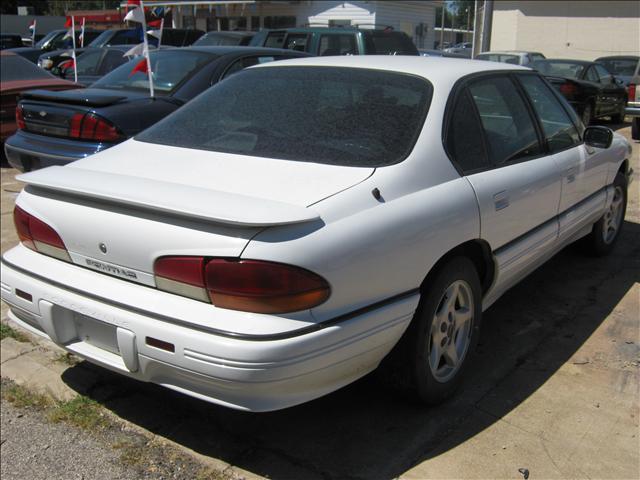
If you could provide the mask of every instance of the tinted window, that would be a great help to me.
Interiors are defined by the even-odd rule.
[[[612,77],[611,73],[606,70],[603,66],[599,65],[594,66],[600,78],[601,83],[607,83],[611,82],[611,77]]]
[[[533,67],[541,73],[548,76],[555,76],[578,79],[580,79],[585,68],[584,64],[580,63],[561,61],[540,60],[535,62]]]
[[[366,54],[371,55],[418,55],[417,49],[409,37],[405,34],[400,32],[381,30],[364,31],[363,34],[365,42]]]
[[[138,140],[175,146],[262,157],[340,165],[374,167],[389,165],[403,160],[410,152],[422,127],[431,96],[431,85],[424,79],[400,73],[352,68],[322,67],[268,67],[245,70],[216,85],[168,117],[137,136]]]
[[[129,61],[130,57],[124,57],[122,51],[118,50],[109,50],[106,54],[101,63],[99,73],[101,75],[108,73],[119,66]]]
[[[321,35],[318,55],[323,56],[349,55],[353,55],[357,54],[356,39],[354,34],[338,34],[336,35]]]
[[[228,35],[223,33],[211,32],[199,38],[193,45],[200,46],[235,46],[240,45],[242,41],[245,37],[238,35]]]
[[[540,154],[541,150],[534,124],[525,103],[511,80],[505,77],[493,77],[476,81],[469,85],[469,89],[479,113],[489,148],[489,153],[492,163],[498,165],[522,159]]]
[[[112,39],[107,42],[108,45],[116,45],[137,44],[141,42],[141,41],[133,31],[122,31],[117,33]]]
[[[541,122],[543,128],[543,132],[548,146],[551,152],[562,150],[576,145],[581,141],[577,130],[567,113],[551,90],[540,78],[530,75],[520,77],[520,81],[532,102],[535,110]]]
[[[585,78],[586,80],[592,82],[598,83],[600,79],[598,75],[593,67],[591,67],[586,71]]]
[[[193,72],[217,56],[204,52],[186,51],[177,49],[150,53],[152,69],[154,77],[154,89],[160,93],[169,93],[188,76]],[[133,69],[141,59],[136,58],[107,74],[91,86],[97,88],[120,89],[149,89],[148,74],[139,72],[131,73]]]
[[[284,48],[297,51],[306,51],[308,40],[308,35],[304,34],[289,34],[286,38],[286,40]]]
[[[97,69],[99,61],[102,56],[103,52],[99,50],[93,51],[86,52],[81,55],[77,58],[77,69],[78,75],[97,75]],[[70,71],[74,71],[71,68]]]
[[[227,78],[231,75],[251,66],[263,63],[267,63],[275,60],[276,58],[272,56],[253,56],[251,57],[247,57],[241,58],[232,63],[230,67],[226,70],[221,79]]]
[[[447,132],[447,151],[452,158],[465,173],[469,173],[490,166],[484,145],[482,129],[469,92],[465,89],[458,97],[450,120]]]
[[[38,67],[34,63],[30,62],[22,57],[15,55],[2,55],[0,58],[0,81],[4,82],[16,80],[39,79],[54,79],[53,75]]]
[[[633,76],[637,65],[640,61],[638,59],[629,57],[630,58],[615,58],[601,59],[595,60],[603,65],[607,70],[617,76]]]
[[[282,48],[284,43],[284,39],[287,32],[273,32],[268,34],[266,40],[264,44],[265,47],[278,48]]]

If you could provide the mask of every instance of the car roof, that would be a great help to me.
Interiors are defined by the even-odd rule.
[[[556,62],[573,63],[583,65],[590,65],[596,62],[591,61],[572,59],[551,58],[547,58],[545,59],[539,60],[536,62]]]
[[[219,55],[234,54],[243,54],[247,53],[251,54],[255,53],[258,54],[262,53],[267,54],[280,54],[287,53],[289,54],[296,51],[289,49],[281,49],[260,47],[244,46],[199,46],[194,46],[176,47],[172,50],[189,51],[199,51],[211,53]],[[303,53],[305,52],[295,52],[297,53]]]
[[[604,60],[614,60],[618,59],[623,60],[621,59],[630,60],[640,60],[640,56],[632,55],[616,55],[612,56],[605,56],[599,57],[595,60],[596,62]]]
[[[207,36],[246,36],[250,35],[252,36],[256,34],[258,32],[250,31],[209,31],[204,34]]]
[[[296,66],[308,67],[315,66],[357,68],[391,71],[415,75],[423,77],[434,83],[452,84],[460,78],[473,73],[489,71],[531,71],[531,69],[521,66],[501,63],[442,57],[371,55],[363,55],[361,56],[335,56],[289,59],[278,62],[265,63],[251,68],[272,68]]]

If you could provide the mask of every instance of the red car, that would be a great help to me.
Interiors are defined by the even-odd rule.
[[[19,95],[24,91],[32,89],[62,90],[80,88],[81,85],[54,76],[25,59],[9,51],[0,51],[0,146],[2,150],[2,158],[4,163],[4,140],[14,134],[17,128],[15,117],[15,111]]]

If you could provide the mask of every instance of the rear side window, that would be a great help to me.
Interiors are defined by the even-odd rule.
[[[336,165],[364,167],[380,167],[400,162],[409,155],[422,128],[432,94],[431,84],[423,78],[394,72],[342,67],[268,67],[247,69],[214,86],[174,113],[137,136],[140,141],[181,147],[252,156]]]
[[[457,98],[448,126],[446,142],[447,150],[450,156],[459,167],[467,174],[489,167],[490,163],[484,145],[482,129],[471,97],[467,89],[464,89]]]
[[[349,34],[338,34],[334,35],[321,35],[318,56],[357,55],[357,49],[355,35]]]
[[[526,105],[513,82],[507,77],[500,77],[496,76],[475,81],[469,85],[469,90],[480,116],[482,125],[488,145],[491,163],[498,166],[511,162],[520,161],[527,158],[539,155],[542,151],[533,121]]]
[[[551,90],[539,77],[531,75],[524,75],[519,77],[520,81],[532,102],[535,110],[541,122],[546,142],[551,153],[570,148],[580,143],[580,137],[576,128],[567,113]]]
[[[237,60],[233,63],[227,69],[224,73],[221,79],[226,78],[246,68],[259,64],[272,62],[277,58],[273,56],[252,56],[250,57],[244,57]],[[284,57],[276,57],[279,59]]]
[[[365,44],[365,53],[368,55],[418,55],[418,51],[416,47],[408,36],[401,32],[381,30],[373,30],[363,32]]]

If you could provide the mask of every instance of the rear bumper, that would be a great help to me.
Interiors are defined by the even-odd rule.
[[[83,158],[113,146],[113,144],[98,143],[77,141],[67,139],[34,134],[19,130],[5,141],[5,153],[10,164],[21,172],[29,171],[54,165],[64,165]]]
[[[25,328],[49,338],[64,348],[94,363],[142,381],[153,382],[210,402],[242,410],[265,411],[281,409],[319,397],[350,383],[373,370],[397,342],[408,325],[418,304],[419,297],[416,293],[317,330],[274,340],[225,336],[186,325],[161,320],[138,309],[101,301],[95,297],[49,283],[17,266],[3,260],[1,291],[2,298],[10,307],[10,317]],[[173,344],[174,352],[151,346],[148,337]]]

